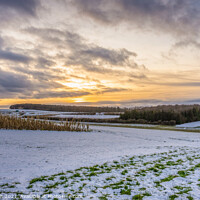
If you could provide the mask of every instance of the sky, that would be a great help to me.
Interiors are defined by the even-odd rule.
[[[76,0],[0,0],[0,108],[7,107],[12,104],[21,103],[29,103],[79,105],[106,106],[119,106],[123,107],[165,104],[189,104],[200,103],[200,0],[194,0]]]

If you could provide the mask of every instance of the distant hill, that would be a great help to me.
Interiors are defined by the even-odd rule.
[[[125,108],[115,107],[101,107],[83,106],[75,106],[57,105],[53,105],[35,104],[15,104],[10,106],[10,109],[27,109],[38,110],[53,111],[70,112],[123,112],[128,109]]]

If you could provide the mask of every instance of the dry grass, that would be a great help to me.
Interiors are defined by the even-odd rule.
[[[40,130],[59,131],[89,131],[89,125],[83,124],[79,122],[73,121],[68,121],[59,123],[48,121],[42,120],[44,121],[38,120],[36,120],[32,118],[28,118],[26,119],[14,116],[5,115],[1,115],[0,113],[0,129],[6,129],[25,130]]]

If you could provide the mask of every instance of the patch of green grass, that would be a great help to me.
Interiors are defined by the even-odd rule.
[[[142,194],[144,195],[142,196],[152,196],[150,193],[146,192]]]
[[[103,190],[104,189],[111,187],[113,188],[111,189],[118,189],[124,187],[122,186],[124,183],[125,182],[121,180],[121,181],[115,183],[111,183],[113,184],[103,186]]]
[[[42,177],[32,179],[30,182],[30,184],[32,184],[38,182],[46,181],[48,177],[49,176],[40,176]]]
[[[108,198],[104,196],[102,196],[98,198],[100,199],[98,200],[108,200]]]
[[[52,176],[47,179],[53,181],[54,181],[54,176]]]
[[[161,169],[162,170],[166,168],[167,167],[163,164],[156,163],[154,166],[154,168]]]
[[[189,175],[189,172],[181,170],[182,171],[178,171],[178,174],[179,176],[184,178]]]
[[[131,195],[131,189],[121,189],[120,194],[123,195]]]
[[[139,186],[140,184],[137,180],[135,184],[135,185]]]
[[[178,194],[182,194],[187,193],[190,191],[192,191],[191,187],[175,186],[174,188],[176,188],[178,190],[180,191],[176,193]]]
[[[112,176],[105,179],[108,181],[111,180],[115,178],[116,177]]]
[[[128,170],[125,170],[121,172],[122,175],[126,175],[124,174],[128,173]]]
[[[200,168],[200,163],[199,163],[195,165],[195,168]]]
[[[89,168],[89,171],[94,172],[95,171],[99,171],[99,166],[97,165],[94,166]]]
[[[72,178],[81,177],[80,173],[76,173],[74,174],[69,178]]]
[[[134,195],[132,198],[132,200],[142,200],[144,196],[141,194],[136,194],[138,195]]]
[[[64,176],[61,176],[60,179],[61,180],[65,180],[68,179]]]
[[[178,161],[174,162],[176,161],[167,161],[166,164],[168,166],[173,166],[181,164],[183,162]]]
[[[126,181],[131,182],[132,180],[132,179],[128,177],[127,176]]]
[[[5,184],[1,184],[0,187],[8,187],[10,185],[7,183]]]
[[[56,182],[56,183],[48,185],[47,184],[44,188],[48,190],[50,189],[54,189],[57,188],[58,185],[60,185],[60,182]]]
[[[147,189],[143,187],[138,189],[141,191],[145,190]]]
[[[177,196],[179,195],[173,194],[175,195],[170,195],[169,198],[169,200],[173,200],[179,197]]]
[[[91,177],[92,176],[97,176],[97,173],[93,172],[92,172],[87,175]]]
[[[27,185],[27,189],[29,189],[33,188],[33,185],[29,185],[28,187]]]
[[[160,180],[160,182],[167,182],[172,180],[177,177],[179,176],[175,175],[169,175],[169,176],[165,178]]]

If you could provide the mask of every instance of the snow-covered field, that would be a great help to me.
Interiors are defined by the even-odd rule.
[[[103,113],[97,113],[93,115],[88,114],[80,112],[64,112],[50,111],[34,110],[16,109],[0,109],[0,113],[2,113],[19,116],[43,116],[54,117],[62,119],[63,118],[87,118],[100,119],[104,119],[119,118],[119,115],[106,115]]]
[[[195,133],[152,130],[137,129],[131,128],[96,127],[92,127],[93,131],[85,133],[42,131],[26,131],[0,130],[0,161],[1,165],[0,176],[0,194],[5,200],[8,195],[24,194],[23,199],[32,199],[28,195],[47,195],[52,199],[57,195],[58,199],[65,199],[76,197],[75,199],[143,199],[172,199],[177,196],[181,199],[200,199],[200,158],[199,154],[200,150],[200,133]],[[43,196],[46,200],[48,196]]]
[[[62,118],[83,118],[98,119],[108,119],[115,118],[119,118],[119,115],[97,115],[99,114],[95,115],[71,115],[63,114],[65,115],[61,114],[63,115],[58,114],[60,115],[55,115],[51,117]]]
[[[176,125],[176,127],[181,128],[199,128],[200,126],[200,121],[196,121],[196,122],[185,123],[180,125]]]

